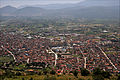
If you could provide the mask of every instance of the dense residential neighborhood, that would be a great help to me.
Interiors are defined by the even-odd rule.
[[[68,70],[68,71],[76,69],[85,68],[91,71],[95,68],[98,67],[106,71],[115,72],[119,72],[120,70],[120,45],[119,41],[114,41],[114,39],[110,40],[100,38],[96,38],[94,35],[86,36],[83,34],[59,34],[58,32],[58,35],[56,34],[57,37],[51,38],[44,37],[33,35],[27,35],[27,36],[20,34],[12,34],[8,32],[1,32],[0,38],[1,37],[0,43],[1,47],[0,48],[1,56],[7,55],[13,57],[14,61],[20,63],[24,63],[24,62],[28,63],[37,62],[45,63],[44,67],[51,66],[51,67],[56,66],[56,69],[59,70]],[[36,66],[36,68],[41,68],[41,66]],[[3,66],[2,66],[3,68],[5,67]],[[76,37],[74,38],[71,37]],[[51,34],[50,36],[52,36]],[[104,54],[105,52],[105,56]],[[34,67],[33,65],[32,67]]]
[[[4,28],[0,27],[0,56],[5,57],[10,57],[10,60],[6,62],[2,61],[1,62],[1,69],[13,69],[13,65],[19,66],[21,65],[26,67],[21,68],[19,67],[13,70],[20,71],[36,72],[36,69],[39,69],[50,68],[56,72],[58,74],[69,73],[72,71],[76,70],[81,72],[82,67],[92,73],[94,69],[99,68],[104,71],[107,71],[114,74],[120,73],[120,37],[119,33],[120,34],[119,30],[115,32],[113,32],[109,30],[107,32],[107,28],[112,28],[112,26],[110,27],[106,27],[106,30],[101,30],[102,26],[105,26],[101,24],[95,24],[87,25],[82,24],[74,28],[72,27],[62,28],[56,27],[56,29],[52,26],[51,25],[43,29],[41,29],[38,32],[34,33],[34,29],[30,29],[29,27],[16,29],[18,30],[7,28],[5,29],[6,24],[5,26],[4,24]],[[99,27],[100,32],[97,31],[99,30],[95,30],[96,26],[97,28]],[[91,29],[90,31],[96,32],[94,33],[89,33],[89,29]],[[80,32],[76,32],[76,30],[79,30]],[[44,32],[40,33],[41,30]],[[33,33],[28,33],[31,31]],[[76,26],[76,24],[74,25],[72,26]],[[66,30],[65,32],[62,30]],[[83,31],[85,32],[81,33]]]
[[[120,8],[120,0],[0,0],[0,80],[120,80]]]

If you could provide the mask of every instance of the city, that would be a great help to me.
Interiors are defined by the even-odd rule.
[[[0,13],[0,80],[120,80],[120,22],[119,9],[120,5],[119,4],[119,0],[100,0],[102,1],[94,0],[79,0],[73,1],[75,0],[67,1],[69,0],[62,1],[52,0],[48,1],[48,0],[44,1],[38,0],[40,1],[29,1],[25,0],[23,1],[19,1],[13,0],[15,1],[5,0],[6,1],[1,0]]]

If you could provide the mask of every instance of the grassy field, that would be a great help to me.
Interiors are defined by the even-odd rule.
[[[50,75],[34,75],[20,76],[15,76],[11,78],[6,78],[3,80],[93,80],[92,76],[91,75],[87,76],[82,76],[79,74],[77,79],[75,76],[74,76],[70,74],[62,75],[52,75],[48,74]],[[106,78],[103,80],[117,80],[117,77],[116,76],[112,76],[110,79]],[[1,80],[1,79],[0,78],[0,80]]]
[[[92,80],[92,76],[88,76],[84,77],[86,76],[80,76],[82,75],[78,74],[78,78],[77,78],[73,75],[72,74],[60,75],[53,75],[47,74],[49,75],[35,75],[21,76],[16,76],[12,78],[7,78],[4,80],[22,80],[24,77],[24,80],[31,80],[31,78],[34,80]]]

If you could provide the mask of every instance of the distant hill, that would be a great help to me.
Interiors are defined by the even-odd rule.
[[[38,7],[46,9],[61,9],[65,8],[78,6],[79,7],[86,7],[99,6],[116,6],[120,5],[120,1],[118,0],[85,0],[81,2],[74,4],[76,3],[72,4],[55,4],[41,5],[32,5],[31,7]],[[25,7],[29,7],[31,6],[26,6],[28,5],[24,6],[21,6],[21,8]]]
[[[74,4],[69,4],[65,3],[67,4],[54,4],[42,5],[32,5],[32,7],[38,7],[46,9],[61,9],[70,7],[74,7],[76,5]],[[28,7],[26,6],[20,6],[23,8],[24,7]]]
[[[0,15],[4,15],[2,16],[6,15],[4,16],[10,16],[13,12],[17,10],[17,8],[10,6],[5,6],[7,7],[0,8]]]
[[[90,7],[80,8],[76,7],[69,9],[65,9],[64,12],[65,13],[71,16],[73,16],[77,18],[90,18],[88,19],[93,18],[91,19],[95,18],[99,18],[104,19],[102,18],[106,19],[104,18],[111,19],[119,18],[119,6],[104,7],[100,6],[97,6],[95,7]]]
[[[78,3],[77,6],[84,6],[88,7],[95,6],[105,6],[103,7],[107,6],[105,7],[112,6],[119,6],[120,5],[120,1],[118,0],[85,0],[85,1]]]
[[[98,18],[101,19],[114,19],[119,18],[119,8],[120,6],[118,2],[120,1],[118,0],[108,0],[110,1],[106,0],[86,0],[80,3],[74,4],[69,4],[69,6],[68,7],[64,8],[56,9],[46,9],[38,7],[26,7],[19,9],[9,6],[8,6],[1,8],[0,9],[0,15],[3,16],[31,16],[29,17],[33,16],[48,17],[54,18],[55,17],[62,17],[75,18],[79,18],[94,19]],[[53,6],[57,6],[57,5],[53,5]],[[61,7],[64,6],[63,4]],[[70,7],[70,5],[71,5],[73,6]],[[58,5],[58,6],[60,7],[60,5]],[[51,6],[50,4],[49,7]],[[46,7],[48,7],[47,5]]]
[[[17,16],[41,16],[43,14],[41,13],[45,11],[45,10],[41,8],[37,7],[24,7],[26,8],[19,9],[15,11],[14,12],[13,14]]]

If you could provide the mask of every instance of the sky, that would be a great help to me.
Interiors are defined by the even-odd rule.
[[[0,7],[9,6],[7,5],[17,7],[28,5],[30,6],[31,5],[41,5],[54,4],[59,4],[72,3],[77,3],[85,0],[0,0]]]

